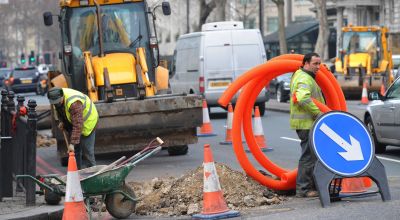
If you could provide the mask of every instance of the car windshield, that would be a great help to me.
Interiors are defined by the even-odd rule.
[[[390,88],[388,92],[387,97],[389,99],[400,99],[400,79],[397,79],[394,83]]]
[[[135,52],[135,48],[141,46],[148,45],[148,38],[145,12],[143,2],[135,3],[108,5],[101,6],[101,23],[103,42],[103,49],[105,53],[110,51]],[[99,54],[97,22],[96,15],[96,7],[83,7],[81,8],[77,8],[71,11],[70,27],[72,48],[74,54],[80,54],[84,51],[90,50],[94,56]]]
[[[293,73],[288,73],[278,76],[278,80],[281,81],[290,82],[292,74]]]
[[[36,75],[36,69],[15,69],[13,73],[13,77],[16,78],[22,78],[35,77]]]

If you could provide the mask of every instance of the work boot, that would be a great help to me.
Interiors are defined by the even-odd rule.
[[[313,191],[308,191],[305,195],[305,197],[318,197],[319,195],[320,194],[316,191],[312,190]]]

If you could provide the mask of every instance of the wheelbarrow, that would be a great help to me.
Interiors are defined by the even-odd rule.
[[[104,202],[107,210],[113,217],[121,219],[129,217],[135,210],[136,204],[139,199],[137,199],[133,190],[125,184],[125,179],[136,164],[161,150],[163,141],[158,138],[153,140],[150,144],[141,151],[133,156],[127,159],[123,157],[109,165],[100,165],[84,169],[78,171],[80,178],[80,182],[87,210],[91,217],[91,210],[90,206],[91,198],[101,196],[101,200],[100,209]],[[47,175],[39,175],[36,177],[29,175],[17,175],[16,178],[28,178],[34,181],[39,186],[40,190],[35,193],[45,195],[45,200],[47,204],[54,205],[59,204],[62,196],[65,196],[65,189],[67,176],[59,176],[55,174],[51,174]]]

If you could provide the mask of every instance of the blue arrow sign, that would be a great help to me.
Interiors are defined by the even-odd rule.
[[[311,132],[312,139],[311,142],[312,146],[317,157],[325,166],[327,168],[333,172],[345,176],[354,176],[361,173],[366,170],[369,166],[374,154],[374,149],[371,137],[366,127],[359,119],[352,115],[344,112],[329,112],[321,117],[315,122]]]

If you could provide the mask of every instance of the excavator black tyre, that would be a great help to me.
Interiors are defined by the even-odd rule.
[[[167,148],[168,152],[169,155],[171,156],[186,155],[188,152],[188,145],[181,145],[179,146],[170,146]]]

